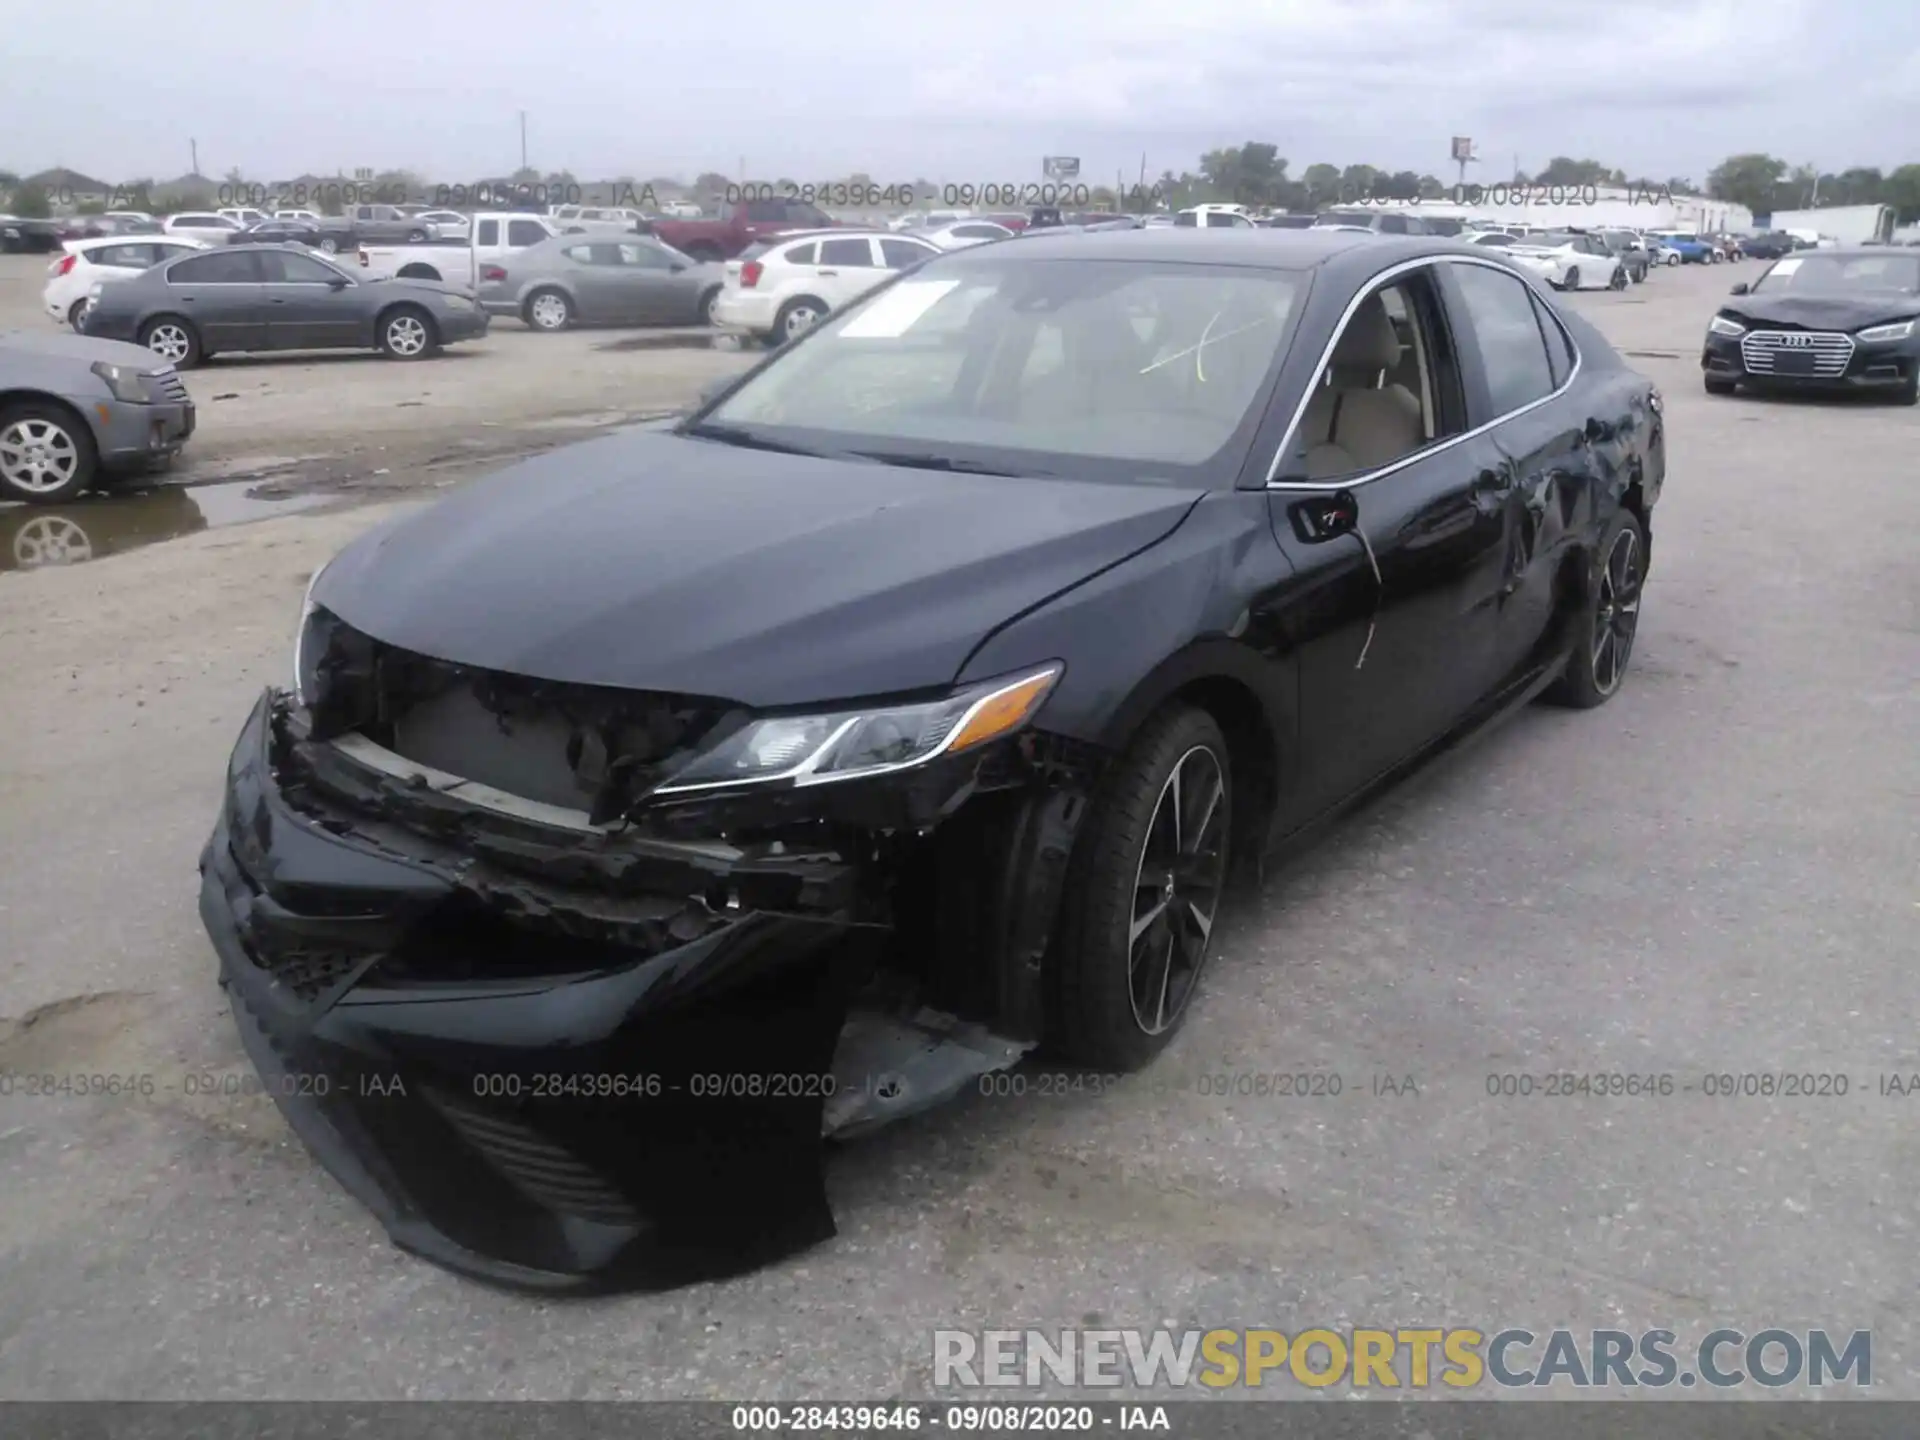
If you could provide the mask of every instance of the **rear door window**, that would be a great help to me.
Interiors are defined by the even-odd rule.
[[[876,265],[871,244],[866,237],[852,238],[821,241],[821,265],[826,266],[862,267],[871,268]]]
[[[513,219],[508,222],[507,243],[511,248],[526,248],[540,243],[548,237],[548,230],[537,221],[520,219]]]
[[[167,272],[168,282],[174,284],[258,284],[259,276],[254,265],[254,255],[249,252],[212,251],[178,263]]]

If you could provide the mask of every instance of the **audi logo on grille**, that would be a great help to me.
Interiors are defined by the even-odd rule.
[[[1813,342],[1813,336],[1806,334],[1789,333],[1778,336],[1776,344],[1784,348],[1797,348],[1810,346]]]

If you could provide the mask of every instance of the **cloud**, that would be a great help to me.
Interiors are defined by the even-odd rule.
[[[1469,133],[1503,170],[1515,153],[1535,169],[1556,153],[1595,158],[1637,173],[1702,175],[1727,154],[1759,149],[1835,167],[1920,160],[1920,61],[1920,7],[1903,0],[1229,0],[975,0],[947,7],[846,0],[825,9],[784,0],[740,0],[722,9],[578,0],[532,27],[494,25],[467,0],[331,0],[327,7],[270,7],[215,0],[163,12],[129,0],[94,0],[84,61],[76,68],[69,15],[33,6],[8,20],[9,84],[0,96],[0,166],[28,170],[55,163],[116,177],[183,171],[194,138],[208,173],[412,166],[452,180],[479,177],[519,163],[519,111],[526,110],[533,163],[586,175],[748,170],[752,178],[825,177],[863,168],[877,179],[1034,179],[1042,153],[1080,154],[1087,173],[1193,167],[1201,150],[1266,138],[1298,169],[1320,159],[1446,173],[1449,136]]]

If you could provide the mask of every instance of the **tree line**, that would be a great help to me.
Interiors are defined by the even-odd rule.
[[[1361,201],[1452,200],[1455,186],[1432,174],[1365,165],[1310,164],[1296,175],[1275,144],[1250,141],[1205,152],[1194,170],[1162,170],[1158,176],[1117,174],[1113,186],[1096,176],[1082,176],[1094,207],[1140,209],[1156,203],[1175,209],[1201,203],[1236,203],[1302,212]],[[1830,205],[1885,204],[1895,208],[1901,224],[1920,223],[1920,164],[1906,164],[1887,172],[1868,166],[1828,173],[1763,153],[1733,155],[1710,171],[1704,188],[1683,177],[1637,177],[1596,160],[1555,157],[1538,173],[1517,173],[1507,182],[1550,187],[1603,187],[1700,195],[1741,205],[1758,215]],[[524,183],[553,189],[632,189],[715,201],[744,178],[704,171],[689,184],[668,176],[642,181],[630,175],[584,185],[570,172],[528,168],[474,181],[497,189]],[[171,210],[212,207],[220,198],[221,182],[178,184],[139,179],[115,187],[115,198],[82,200],[75,208],[83,212],[108,208]],[[24,218],[44,218],[58,200],[0,169],[6,211]],[[430,195],[431,187],[414,171],[355,172],[354,181],[373,183],[382,193]],[[916,197],[938,196],[943,186],[922,176],[910,182]],[[848,188],[871,189],[876,178],[859,172],[843,178]],[[279,182],[252,182],[235,168],[226,175],[226,188]],[[1481,173],[1472,182],[1483,187],[1501,182]],[[773,182],[783,194],[795,184],[783,179]],[[843,183],[814,175],[813,183]],[[335,197],[323,207],[338,210]]]
[[[1887,172],[1875,167],[1857,167],[1826,173],[1811,165],[1792,166],[1785,160],[1761,152],[1731,156],[1710,173],[1708,183],[1712,196],[1746,206],[1757,215],[1783,211],[1842,205],[1882,204],[1894,208],[1902,225],[1920,223],[1920,164],[1908,163]]]

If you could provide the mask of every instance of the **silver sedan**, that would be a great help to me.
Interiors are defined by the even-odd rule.
[[[580,324],[679,325],[712,324],[712,306],[724,283],[724,265],[700,262],[652,238],[637,236],[560,235],[482,266],[478,294],[482,307],[492,315],[513,315],[535,330],[558,331]]]

